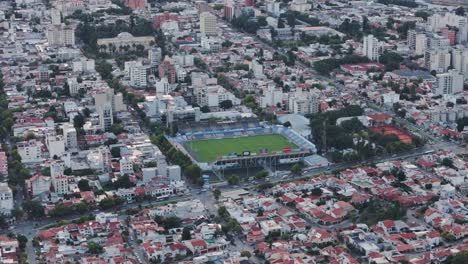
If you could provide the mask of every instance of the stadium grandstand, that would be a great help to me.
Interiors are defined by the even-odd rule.
[[[209,121],[193,123],[186,123],[178,125],[178,134],[169,140],[193,159],[202,169],[207,170],[217,169],[221,167],[226,168],[252,167],[261,164],[279,164],[294,163],[300,161],[305,157],[316,153],[316,146],[293,130],[284,126],[274,125],[273,126],[262,124],[256,119],[243,119],[236,121],[225,121],[217,122]]]

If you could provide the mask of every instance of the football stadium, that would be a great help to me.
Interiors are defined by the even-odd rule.
[[[169,139],[171,142],[191,157],[192,161],[196,163],[204,170],[213,170],[217,169],[253,167],[264,165],[269,165],[293,163],[300,161],[305,157],[316,153],[316,147],[310,142],[291,129],[283,126],[277,125],[272,126],[259,123],[257,119],[244,119],[239,121],[205,122],[179,124],[178,129],[178,136]]]

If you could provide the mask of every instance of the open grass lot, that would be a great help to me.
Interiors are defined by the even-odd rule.
[[[286,147],[297,148],[297,146],[281,135],[275,134],[271,134],[269,135],[263,135],[253,136],[234,138],[216,139],[192,141],[185,143],[186,146],[199,162],[212,162],[221,156],[225,156],[231,153],[236,153],[241,156],[244,151],[249,151],[252,153],[260,154],[260,150],[266,148],[270,154],[273,151],[281,151]]]

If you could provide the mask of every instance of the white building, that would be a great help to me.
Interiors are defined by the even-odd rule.
[[[64,175],[64,163],[61,161],[53,161],[50,165],[50,171],[52,184],[54,188],[55,193],[56,193],[61,195],[70,193],[69,184],[69,177]]]
[[[49,177],[43,176],[38,174],[33,176],[29,179],[26,179],[26,184],[28,192],[33,196],[36,196],[46,192],[50,191],[51,183],[51,178]]]
[[[464,78],[462,74],[461,74],[456,70],[451,70],[445,73],[440,73],[436,75],[436,79],[437,78],[436,82],[433,86],[433,93],[437,95],[448,94],[452,94],[463,91]]]
[[[219,85],[211,85],[213,86],[208,86],[201,88],[196,88],[194,91],[197,100],[197,104],[201,106],[218,107],[221,102],[228,100],[230,100],[234,106],[239,105],[241,101],[237,98],[230,92],[223,87]]]
[[[437,34],[427,34],[426,37],[426,49],[433,49],[446,48],[450,46],[450,41],[448,38],[441,36]]]
[[[11,189],[8,185],[8,183],[0,183],[0,213],[4,215],[9,215],[11,214],[11,210],[14,208],[13,193]]]
[[[468,48],[465,47],[460,45],[452,49],[452,64],[453,68],[457,70],[458,72],[462,73],[465,79],[468,79]]]
[[[94,59],[90,59],[85,57],[82,57],[78,60],[73,61],[73,72],[80,72],[91,73],[95,72],[95,61]]]
[[[157,65],[161,62],[162,58],[162,53],[161,48],[157,47],[156,47],[149,49],[148,54],[148,58],[150,62],[151,65]]]
[[[109,131],[111,128],[113,124],[113,114],[112,107],[110,103],[105,103],[102,105],[98,105],[98,111],[100,123],[101,128],[106,131]]]
[[[130,84],[131,86],[142,87],[147,86],[147,67],[143,66],[133,66],[135,67],[130,67],[129,74],[130,80]]]
[[[200,14],[200,32],[206,35],[216,35],[217,33],[217,20],[216,16],[208,12],[204,12]]]
[[[162,80],[157,81],[155,85],[156,89],[156,94],[162,94],[160,95],[169,94],[171,90],[170,85],[166,77],[164,77],[160,79]]]
[[[437,13],[429,17],[428,16],[427,24],[428,28],[433,31],[437,31],[438,29],[443,28],[448,26],[457,27],[458,29],[457,38],[457,42],[460,43],[468,40],[468,18],[463,16],[459,16],[454,13],[450,12],[446,12],[442,14],[441,13]]]
[[[424,55],[424,53],[426,49],[426,44],[427,38],[425,33],[415,30],[409,30],[408,33],[407,42],[408,40],[408,46],[413,55],[419,56],[420,55]]]
[[[49,152],[50,159],[55,157],[60,158],[65,152],[65,141],[63,136],[61,135],[53,135],[47,134],[45,140],[45,144]]]
[[[114,90],[111,88],[108,88],[100,90],[93,95],[95,104],[97,108],[105,104],[110,103],[113,112],[117,112],[124,111],[126,110],[126,106],[123,102],[123,97],[122,93],[120,93],[114,94]]]
[[[52,179],[52,183],[54,188],[54,192],[60,195],[66,194],[70,193],[69,182],[69,177],[65,176],[59,176],[61,177],[54,178]]]
[[[251,68],[255,77],[258,78],[262,78],[264,77],[263,70],[263,65],[259,63],[257,62],[259,61],[254,60],[251,64]]]
[[[177,64],[181,66],[185,66],[189,67],[194,66],[194,56],[190,54],[184,54],[182,55],[177,55],[173,56],[173,61]]]
[[[313,91],[305,92],[301,90],[299,90],[294,93],[293,93],[289,99],[289,110],[291,113],[300,114],[308,114],[317,113],[319,110],[319,96],[317,92]]]
[[[438,49],[426,50],[424,59],[425,61],[425,66],[429,71],[444,72],[450,67],[451,63],[451,55],[448,48],[442,48]]]
[[[17,143],[17,149],[18,153],[21,157],[21,161],[24,163],[38,163],[43,161],[41,154],[41,145],[40,141],[37,141],[33,139],[32,140],[20,142]]]
[[[155,167],[151,167],[147,168],[142,168],[142,172],[143,176],[142,179],[144,183],[147,183],[151,181],[151,179],[152,179],[157,176],[157,170],[159,170]]]
[[[130,159],[126,157],[122,157],[120,160],[120,173],[121,175],[125,175],[125,174],[129,175],[134,173],[133,167],[133,163]]]
[[[312,8],[312,5],[306,0],[293,0],[290,4],[289,9],[293,11],[296,11],[302,13],[308,11]]]
[[[69,87],[70,96],[71,95],[75,95],[79,93],[80,85],[75,77],[71,77],[67,79],[67,83]]]
[[[278,17],[280,14],[280,2],[272,1],[268,2],[267,2],[266,6],[267,10],[267,14],[268,13],[276,17]]]
[[[52,25],[60,25],[62,23],[61,16],[61,11],[57,9],[53,8],[51,11],[51,17]]]
[[[162,155],[158,155],[157,157],[157,161],[158,175],[160,175],[164,177],[167,177],[167,169],[168,165],[164,156]]]
[[[54,46],[74,46],[75,44],[75,31],[73,27],[67,25],[61,24],[59,25],[51,25],[47,30],[46,34],[49,45]]]
[[[78,147],[77,136],[77,132],[75,128],[72,124],[68,123],[67,123],[62,126],[62,127],[65,143],[66,148],[71,149],[77,149]]]
[[[264,94],[260,99],[260,104],[262,108],[264,108],[268,106],[276,106],[277,104],[281,104],[281,106],[283,102],[283,98],[284,94],[281,88],[278,88],[273,86],[269,86],[264,92]]]
[[[380,46],[378,39],[376,38],[372,35],[368,35],[363,38],[363,55],[367,57],[371,60],[373,61],[377,61],[379,57],[379,44]]]
[[[396,91],[392,91],[387,93],[382,94],[382,103],[386,105],[393,106],[393,104],[399,102],[400,100],[400,94],[395,92]]]
[[[181,167],[177,165],[167,166],[167,174],[170,181],[180,181],[181,179]]]

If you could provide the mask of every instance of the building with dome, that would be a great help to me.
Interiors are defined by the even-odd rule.
[[[130,50],[138,49],[142,46],[145,51],[150,48],[152,42],[154,42],[154,38],[151,36],[147,36],[135,37],[131,34],[127,32],[123,32],[112,38],[102,38],[97,40],[97,44],[99,48],[100,52],[109,53],[123,53]]]

